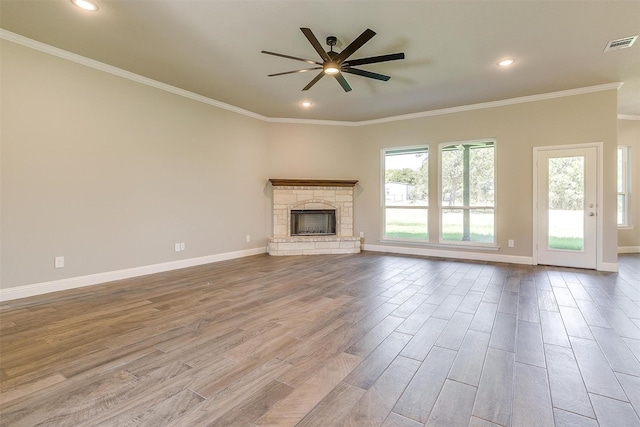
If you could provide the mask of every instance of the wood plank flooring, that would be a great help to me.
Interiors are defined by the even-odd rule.
[[[0,304],[0,426],[7,426],[428,426],[640,426],[640,254],[620,255],[620,273],[447,260],[366,252],[356,255],[277,257],[261,255],[19,300]]]

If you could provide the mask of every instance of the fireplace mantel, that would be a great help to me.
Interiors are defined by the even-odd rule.
[[[358,180],[324,180],[302,179],[277,179],[271,178],[269,180],[273,186],[293,186],[316,187],[353,187],[357,184]]]

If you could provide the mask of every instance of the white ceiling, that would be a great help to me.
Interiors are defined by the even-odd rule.
[[[619,94],[618,114],[640,116],[640,40],[628,49],[603,53],[607,41],[640,34],[640,1],[401,1],[396,1],[212,0],[97,0],[98,12],[81,11],[66,0],[0,0],[0,26],[4,30],[268,117],[358,121],[481,103],[623,81]],[[405,52],[405,60],[363,66],[359,68],[392,76],[387,83],[349,74],[345,75],[353,90],[347,94],[331,76],[326,76],[307,92],[300,91],[317,72],[268,77],[271,73],[307,68],[305,63],[262,54],[261,49],[316,60],[320,58],[299,29],[309,26],[323,45],[327,35],[338,37],[338,52],[369,27],[378,33],[350,58]],[[495,63],[506,57],[515,57],[515,65],[501,70]],[[298,105],[304,99],[314,104],[307,110]]]

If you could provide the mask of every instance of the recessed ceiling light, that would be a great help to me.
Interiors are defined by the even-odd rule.
[[[302,103],[301,101],[301,106],[305,108],[309,108],[312,104],[310,101],[303,101]]]
[[[515,62],[514,59],[505,59],[498,62],[498,65],[502,67],[506,67],[511,65]]]
[[[95,11],[99,8],[96,4],[91,1],[87,0],[71,0],[72,3],[78,7],[84,10],[91,11]]]

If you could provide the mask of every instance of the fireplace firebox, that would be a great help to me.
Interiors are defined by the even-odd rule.
[[[319,236],[336,235],[336,211],[331,209],[314,209],[312,210],[291,210],[291,236]]]

